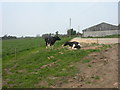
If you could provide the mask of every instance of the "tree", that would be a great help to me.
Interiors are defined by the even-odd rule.
[[[72,29],[68,29],[67,31],[67,35],[76,35],[76,31]]]
[[[17,37],[15,36],[9,36],[11,35],[7,36],[7,34],[3,36],[2,39],[17,39]]]
[[[56,36],[58,36],[58,31],[54,32],[56,33]]]
[[[73,31],[73,35],[76,35],[76,31]]]

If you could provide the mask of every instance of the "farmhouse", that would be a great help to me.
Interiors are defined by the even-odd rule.
[[[83,31],[83,37],[100,37],[110,35],[118,35],[118,26],[114,25],[113,25],[106,23],[102,22],[104,23],[101,23],[97,25],[91,27],[81,31]]]

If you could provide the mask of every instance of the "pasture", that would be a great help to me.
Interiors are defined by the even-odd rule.
[[[65,42],[72,39],[73,37],[72,38],[66,37],[60,37],[61,39],[61,41],[56,42],[53,49],[46,49],[44,39],[40,38],[21,39],[7,40],[3,40],[2,43],[2,52],[3,60],[2,58],[3,83],[3,88],[49,88],[54,86],[57,82],[66,83],[67,83],[67,80],[64,78],[72,77],[76,74],[78,73],[78,69],[76,67],[75,63],[82,61],[84,63],[88,63],[89,60],[82,59],[84,58],[84,57],[93,52],[99,52],[104,49],[106,48],[110,48],[110,45],[101,45],[103,46],[96,49],[91,49],[83,50],[85,49],[75,50],[69,50],[67,47],[63,48],[62,45]],[[100,46],[97,44],[92,44],[92,45],[96,46]]]

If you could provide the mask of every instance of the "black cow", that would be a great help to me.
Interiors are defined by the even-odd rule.
[[[51,46],[58,40],[62,40],[57,36],[52,37],[54,36],[47,36],[49,37],[45,37],[46,46]]]
[[[80,49],[81,47],[81,45],[77,42],[67,42],[62,46],[67,46],[67,45],[71,47],[73,50],[73,48]]]

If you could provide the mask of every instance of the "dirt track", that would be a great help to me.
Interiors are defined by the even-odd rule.
[[[68,83],[64,83],[58,84],[56,83],[55,87],[64,88],[118,88],[118,45],[113,45],[112,48],[106,49],[98,53],[92,53],[85,57],[84,59],[86,60],[90,60],[90,62],[86,63],[82,64],[84,63],[79,62],[74,65],[78,68],[79,72],[79,73],[75,75],[75,76],[71,78],[72,77],[67,78]]]
[[[118,43],[119,39],[118,41],[119,38],[80,38],[78,37],[71,40],[72,41],[77,41],[81,43],[92,43],[105,44],[113,44]]]

